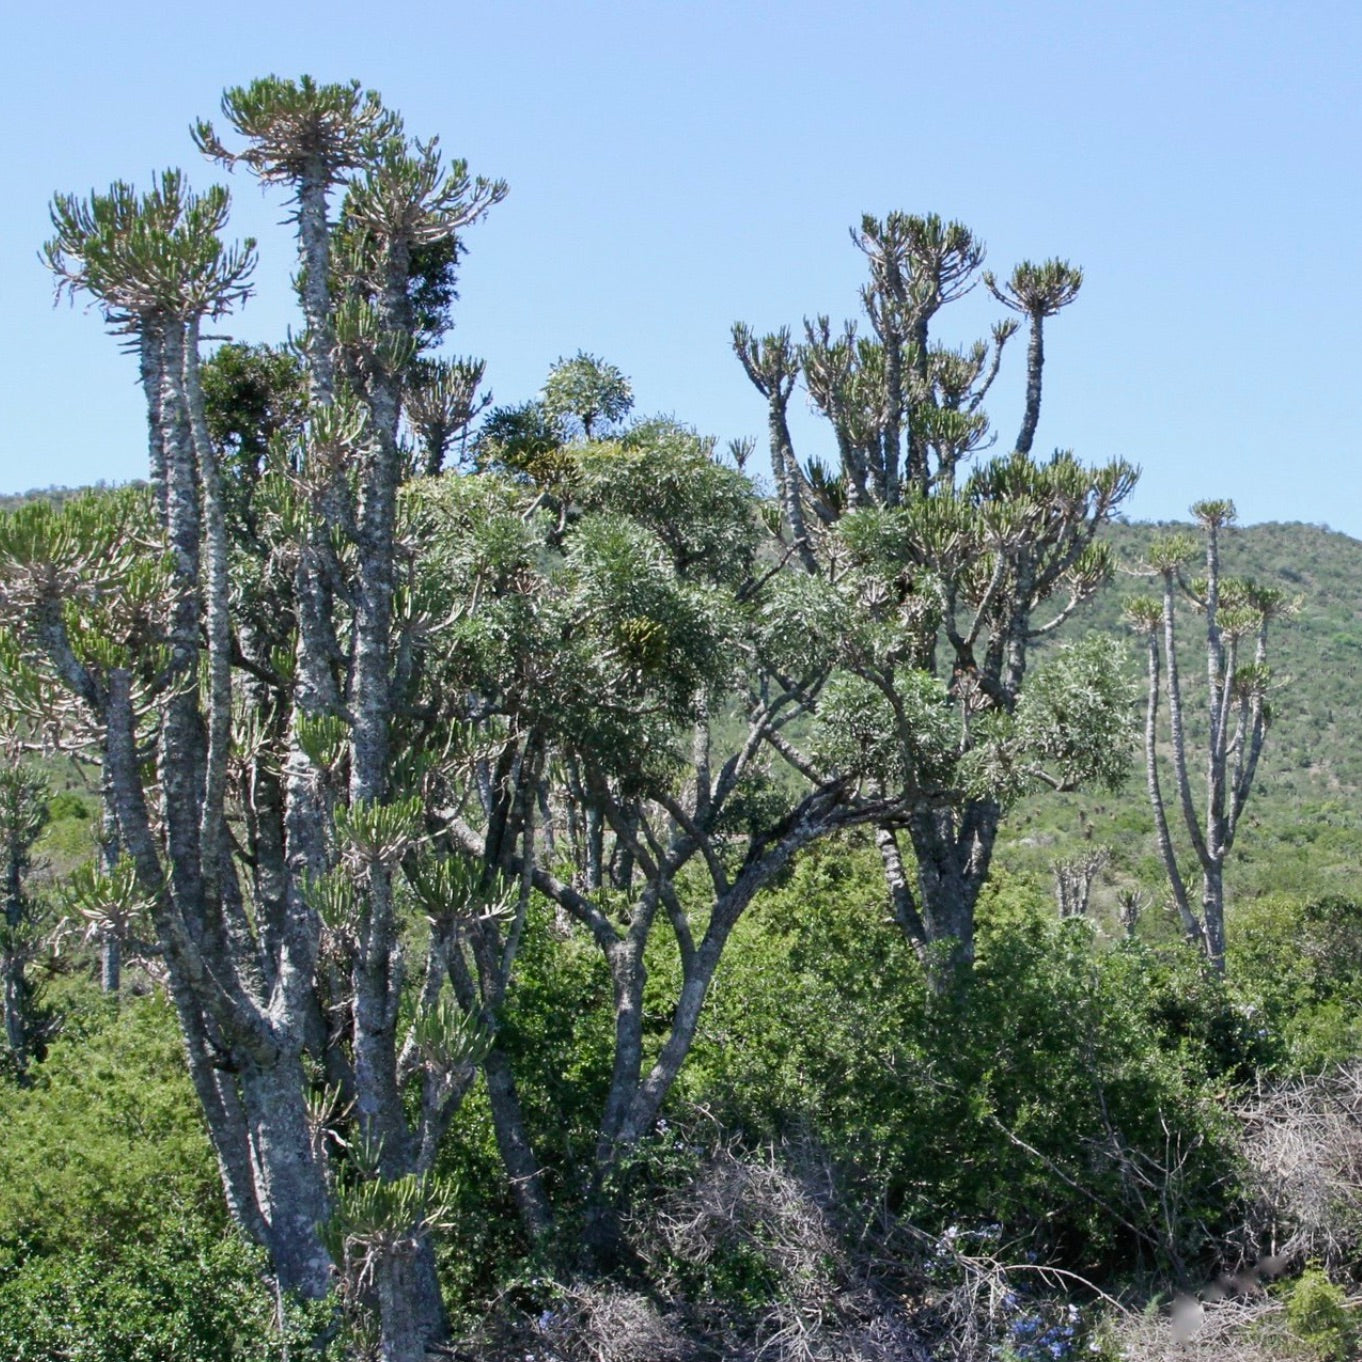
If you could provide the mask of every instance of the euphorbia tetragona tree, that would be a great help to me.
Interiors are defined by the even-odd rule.
[[[1062,260],[1020,265],[1005,282],[982,275],[994,295],[1029,323],[1026,402],[1015,450],[963,474],[963,463],[992,443],[983,405],[1018,320],[1000,321],[989,340],[958,350],[932,339],[937,314],[978,282],[985,248],[967,227],[935,217],[892,213],[881,220],[867,215],[851,235],[870,268],[861,294],[868,335],[852,323],[836,329],[825,315],[804,323],[804,343],[796,346],[787,328],[762,337],[743,324],[733,328],[734,348],[750,379],[767,400],[773,464],[790,559],[804,565],[808,597],[844,601],[828,618],[846,623],[827,638],[828,673],[865,738],[859,753],[841,744],[838,757],[848,772],[913,789],[904,817],[882,824],[877,835],[896,916],[940,983],[973,956],[973,913],[1007,803],[1031,785],[1071,789],[1081,782],[1119,780],[1124,770],[1126,697],[1116,660],[1091,649],[1059,653],[1040,686],[1029,680],[1033,647],[1098,586],[1108,571],[1107,554],[1095,537],[1132,489],[1137,471],[1122,461],[1087,469],[1066,452],[1038,460],[1030,453],[1039,417],[1044,359],[1042,324],[1075,299],[1083,275]],[[832,426],[838,468],[796,459],[785,412],[801,375],[811,401]],[[955,737],[946,748],[922,738],[949,714]],[[905,831],[915,866],[905,869],[901,841]]]
[[[1202,948],[1216,971],[1225,969],[1225,897],[1224,868],[1253,785],[1269,722],[1267,649],[1270,624],[1292,614],[1297,606],[1283,592],[1254,582],[1225,576],[1221,566],[1221,536],[1234,523],[1235,507],[1229,500],[1206,500],[1190,508],[1204,535],[1205,577],[1187,580],[1183,568],[1196,552],[1195,540],[1184,534],[1161,535],[1153,542],[1145,560],[1148,573],[1160,582],[1159,598],[1138,598],[1127,607],[1128,618],[1145,638],[1148,674],[1145,737],[1146,776],[1160,855],[1186,936]],[[1207,700],[1204,758],[1205,802],[1199,815],[1193,793],[1190,757],[1191,734],[1177,654],[1177,605],[1180,598],[1203,616],[1206,642]],[[1200,910],[1195,907],[1178,858],[1160,772],[1158,710],[1163,695],[1167,693],[1173,789],[1186,839],[1195,856],[1202,880]]]
[[[468,899],[452,894],[434,905],[414,1020],[398,1025],[404,975],[396,870],[421,840],[417,791],[392,742],[399,714],[408,714],[425,622],[403,607],[413,556],[399,501],[412,461],[398,439],[404,390],[422,336],[438,331],[413,303],[419,252],[436,247],[457,258],[457,234],[505,195],[505,184],[470,178],[462,162],[444,163],[435,144],[409,141],[397,116],[359,87],[269,78],[225,94],[222,111],[244,147],[231,152],[208,123],[196,128],[202,148],[291,191],[296,205],[307,410],[275,440],[257,478],[225,497],[222,452],[211,438],[201,377],[199,326],[242,300],[254,250],[223,245],[227,192],[192,193],[176,171],[143,196],[124,184],[85,200],[57,198],[47,256],[61,287],[93,296],[113,329],[135,338],[147,394],[154,506],[131,512],[151,556],[130,562],[94,502],[69,515],[38,507],[0,527],[7,626],[25,640],[26,664],[73,692],[99,726],[120,841],[150,902],[195,1080],[236,1220],[268,1249],[282,1288],[322,1297],[334,1281],[373,1289],[386,1359],[419,1359],[445,1329],[428,1236],[439,1210],[428,1180],[440,1137],[469,1082],[481,1043],[476,1025],[439,993],[449,932]],[[350,1126],[350,1165],[338,1171],[327,1130]],[[73,631],[83,608],[96,628]]]

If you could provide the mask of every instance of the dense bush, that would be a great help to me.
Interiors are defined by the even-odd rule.
[[[1315,1073],[1362,1055],[1362,906],[1352,899],[1334,896],[1302,901],[1279,895],[1246,905],[1235,917],[1231,943],[1231,979],[1272,1052],[1273,1068],[1284,1074]]]
[[[1263,903],[1241,911],[1228,986],[1187,947],[1112,940],[1083,920],[1059,922],[1044,886],[1001,875],[981,906],[977,969],[955,994],[937,995],[888,911],[874,849],[855,841],[808,856],[740,925],[727,966],[719,975],[694,1056],[656,1134],[621,1171],[620,1190],[633,1207],[634,1286],[657,1301],[670,1327],[712,1332],[717,1320],[739,1321],[755,1348],[811,1291],[836,1327],[891,1327],[871,1306],[854,1243],[893,1243],[901,1265],[944,1244],[943,1280],[925,1292],[964,1291],[957,1255],[1062,1266],[1113,1289],[1138,1279],[1193,1285],[1212,1276],[1234,1249],[1243,1188],[1234,1103],[1265,1072],[1298,1073],[1355,1051],[1362,912],[1347,900]],[[125,998],[120,1009],[73,977],[58,982],[65,1029],[28,1089],[0,1089],[0,1357],[225,1360],[281,1356],[269,1330],[275,1304],[255,1256],[229,1234],[214,1163],[186,1078],[172,1011],[159,997]],[[498,1161],[490,1114],[479,1085],[459,1112],[439,1169],[456,1196],[438,1251],[449,1304],[467,1327],[497,1297],[529,1324],[616,1311],[566,1271],[586,1188],[582,1179],[610,1064],[610,988],[598,951],[536,902],[501,1023],[501,1040],[515,1061],[528,1126],[563,1218],[559,1242],[530,1253]],[[776,1262],[785,1223],[737,1201],[692,1245],[683,1210],[697,1187],[804,1186],[818,1233],[809,1271]],[[991,1327],[994,1342],[1035,1320],[1079,1338],[1062,1302],[1009,1285]],[[660,1035],[677,961],[661,949],[649,957],[649,1029]],[[819,1185],[800,1172],[799,1159],[812,1159]]]
[[[0,1357],[22,1362],[62,1358],[74,1362],[262,1362],[287,1355],[287,1340],[273,1329],[278,1307],[258,1254],[248,1250],[228,1224],[214,1160],[184,1067],[179,1035],[169,1004],[161,997],[126,998],[120,1010],[86,984],[69,979],[59,994],[65,1029],[27,1087],[0,1086]]]
[[[834,847],[807,860],[750,924],[719,989],[686,1094],[752,1141],[806,1132],[834,1154],[868,1207],[884,1207],[936,1234],[951,1226],[996,1225],[1013,1250],[1061,1262],[1089,1274],[1156,1266],[1186,1277],[1211,1260],[1234,1207],[1237,1185],[1223,1093],[1252,1066],[1256,1039],[1225,990],[1189,951],[1101,943],[1084,921],[1059,923],[1045,900],[1004,881],[982,909],[977,970],[955,995],[936,996],[925,986],[923,970],[886,916],[874,858]]]
[[[108,1256],[127,1244],[153,1240],[167,1219],[188,1214],[220,1228],[227,1223],[216,1166],[185,1068],[178,1032],[169,1002],[158,996],[126,999],[118,1012],[90,988],[65,996],[66,1028],[34,1075],[34,1087],[0,1087],[0,1263],[92,1249]]]
[[[248,1250],[235,1235],[203,1220],[168,1217],[157,1223],[149,1242],[136,1238],[118,1245],[116,1251],[92,1249],[34,1257],[0,1272],[0,1355],[12,1362],[269,1362],[282,1362],[313,1334],[322,1317],[319,1311],[290,1310],[287,1330],[276,1330],[277,1303],[266,1279],[261,1255]],[[322,1359],[320,1350],[306,1355]]]

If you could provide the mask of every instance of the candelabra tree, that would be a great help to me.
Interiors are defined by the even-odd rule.
[[[863,732],[863,753],[839,751],[846,772],[881,782],[906,781],[905,815],[876,831],[896,917],[942,986],[973,957],[973,910],[988,873],[1004,808],[1025,788],[1120,781],[1125,768],[1126,689],[1115,658],[1097,646],[1058,652],[1053,666],[1028,680],[1032,649],[1104,581],[1110,562],[1096,535],[1132,490],[1137,471],[1122,461],[1088,469],[1066,452],[1039,460],[1030,453],[1039,416],[1044,366],[1043,324],[1075,299],[1082,273],[1062,260],[1020,265],[1006,281],[981,275],[994,295],[1029,324],[1025,409],[1015,450],[964,473],[963,465],[993,441],[984,405],[1019,319],[998,322],[989,339],[958,350],[932,339],[937,314],[979,282],[983,244],[962,224],[894,212],[882,220],[867,216],[851,236],[870,266],[862,297],[868,335],[851,322],[838,330],[825,315],[805,322],[802,345],[785,328],[762,338],[745,325],[734,327],[734,349],[753,383],[766,399],[782,535],[790,558],[805,569],[800,592],[845,606],[827,640],[827,673]],[[795,457],[786,411],[801,375],[811,403],[831,425],[836,451],[836,469]],[[948,750],[914,735],[917,725],[938,726],[949,712],[955,735]],[[914,869],[905,868],[902,837],[906,832]]]
[[[147,195],[118,183],[106,194],[56,199],[47,257],[62,289],[90,295],[139,354],[148,407],[151,494],[24,509],[0,527],[4,623],[22,663],[5,683],[31,712],[63,688],[97,730],[119,837],[150,910],[232,1214],[268,1250],[282,1289],[324,1297],[339,1266],[363,1301],[377,1303],[384,1358],[419,1359],[445,1330],[429,1235],[439,1213],[429,1176],[440,1137],[468,1083],[481,1042],[475,1025],[440,995],[444,946],[454,918],[477,909],[454,897],[435,907],[414,1022],[398,1024],[405,976],[399,865],[421,838],[412,776],[392,744],[393,727],[416,703],[424,620],[408,609],[415,549],[399,502],[414,460],[399,436],[411,361],[431,334],[429,282],[458,259],[457,236],[506,192],[406,135],[398,117],[356,86],[267,79],[226,93],[222,112],[244,146],[233,153],[206,122],[196,128],[201,148],[293,194],[304,328],[297,399],[280,410],[271,441],[258,429],[211,428],[200,353],[200,324],[244,299],[255,247],[226,247],[227,192],[192,193],[179,172],[167,172]],[[282,357],[255,376],[276,396],[292,384]],[[229,485],[223,452],[246,455]],[[354,1157],[336,1161],[341,1126]]]
[[[1144,740],[1146,775],[1159,852],[1183,929],[1218,971],[1225,971],[1225,869],[1256,774],[1270,720],[1268,640],[1270,625],[1292,615],[1298,604],[1277,589],[1223,575],[1220,558],[1221,536],[1236,518],[1233,502],[1208,499],[1190,508],[1204,535],[1205,576],[1189,580],[1183,571],[1198,549],[1192,536],[1176,534],[1157,537],[1147,555],[1146,568],[1161,586],[1160,597],[1139,597],[1128,606],[1128,619],[1145,638],[1148,682]],[[1177,603],[1187,601],[1204,620],[1207,676],[1204,761],[1205,801],[1199,813],[1193,791],[1192,746],[1200,734],[1185,705],[1177,652]],[[1167,694],[1173,794],[1180,817],[1170,820],[1161,772],[1159,706]],[[1180,821],[1201,877],[1200,905],[1195,907],[1174,841],[1173,823]]]

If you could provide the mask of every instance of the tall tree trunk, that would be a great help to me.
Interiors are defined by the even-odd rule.
[[[1146,709],[1145,748],[1147,788],[1155,820],[1156,840],[1161,858],[1183,929],[1189,940],[1200,943],[1202,936],[1200,925],[1191,908],[1184,880],[1176,859],[1158,772],[1157,743],[1157,719],[1160,682],[1159,641],[1156,631],[1151,628],[1148,633],[1147,645],[1149,686]]]
[[[958,821],[951,810],[924,806],[911,812],[907,823],[917,865],[917,907],[927,949],[924,953],[930,985],[937,994],[952,991],[963,973],[968,973],[974,962],[974,913],[978,898],[987,877],[998,826],[998,808],[991,800],[967,803]],[[895,887],[891,878],[889,888],[892,897]]]
[[[790,527],[791,538],[801,563],[807,572],[816,573],[817,566],[808,534],[804,515],[799,466],[793,448],[786,413],[788,395],[782,388],[773,389],[769,400],[768,423],[773,471],[776,475],[781,508]]]
[[[1043,334],[1043,315],[1033,311],[1030,315],[1030,327],[1028,345],[1026,393],[1023,418],[1016,443],[1016,451],[1028,455],[1032,448],[1040,414],[1044,357]]]
[[[421,1304],[431,1289],[424,1261],[427,1256],[412,1248],[385,1254],[377,1265],[375,1273],[380,1324],[380,1354],[383,1362],[426,1362],[430,1322]]]
[[[330,1292],[334,1269],[319,1233],[330,1212],[325,1182],[314,1154],[304,1095],[307,1084],[299,1053],[281,1053],[268,1064],[246,1063],[240,1075],[243,1106],[248,1125],[254,1167],[256,1198],[263,1216],[271,1261],[282,1289],[319,1300]]]
[[[101,935],[100,948],[100,971],[101,991],[110,997],[117,998],[121,987],[122,946],[117,931],[107,930]]]
[[[1209,962],[1216,972],[1223,974],[1226,968],[1225,949],[1224,898],[1223,864],[1216,858],[1203,874],[1203,920],[1205,928],[1205,948]]]
[[[552,1229],[553,1215],[543,1183],[540,1161],[536,1157],[526,1130],[512,1069],[508,1057],[498,1045],[493,1044],[482,1064],[498,1147],[523,1227],[531,1244],[543,1243]]]
[[[101,823],[99,837],[99,864],[104,873],[111,873],[118,862],[121,850],[117,821],[106,761],[101,772]],[[121,991],[122,943],[118,930],[106,929],[100,937],[101,991],[116,999]]]

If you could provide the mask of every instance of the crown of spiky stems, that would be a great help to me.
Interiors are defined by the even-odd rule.
[[[320,405],[331,402],[335,393],[330,285],[331,260],[327,208],[328,191],[402,133],[400,119],[384,107],[376,91],[362,91],[358,82],[320,85],[305,75],[295,82],[272,75],[224,92],[221,105],[224,118],[247,145],[239,151],[228,150],[211,123],[201,119],[192,130],[196,143],[206,155],[230,167],[243,163],[265,183],[291,186],[297,205],[300,264],[298,288],[307,325],[306,346],[312,395]]]
[[[784,328],[764,336],[757,336],[745,324],[739,323],[732,328],[733,348],[749,378],[763,395],[787,401],[800,374],[800,359],[797,347],[792,342],[789,328]]]
[[[399,126],[397,116],[385,108],[379,95],[373,90],[362,91],[359,82],[319,84],[305,74],[297,82],[272,75],[223,92],[221,108],[224,119],[249,145],[234,153],[223,144],[210,121],[198,120],[191,130],[196,144],[206,155],[230,167],[243,163],[267,183],[293,184],[318,173],[334,184],[346,170],[364,165],[376,142],[393,135]]]
[[[993,296],[1005,306],[1026,316],[1030,324],[1028,347],[1027,389],[1023,419],[1015,447],[1023,453],[1030,453],[1038,423],[1041,402],[1044,355],[1043,331],[1045,318],[1055,315],[1076,298],[1083,281],[1082,271],[1063,260],[1053,258],[1041,263],[1023,262],[1016,267],[1008,280],[1001,284],[991,272],[984,272],[984,282]]]
[[[804,514],[806,480],[795,457],[788,425],[787,408],[801,369],[800,353],[787,326],[759,338],[745,324],[739,323],[732,328],[733,348],[750,380],[767,399],[769,436],[772,466],[778,484],[780,509],[788,523],[793,545],[806,569],[813,571],[814,557]]]
[[[861,291],[862,305],[883,351],[884,397],[880,422],[878,462],[882,470],[878,498],[891,505],[899,498],[900,462],[904,459],[908,482],[925,490],[928,480],[925,443],[909,421],[905,448],[901,446],[912,386],[924,390],[928,381],[928,334],[932,318],[942,307],[970,292],[985,254],[985,246],[962,222],[945,221],[935,214],[921,216],[892,211],[883,220],[864,214],[859,229],[851,229],[852,241],[868,258],[871,280]]]
[[[505,181],[469,176],[466,162],[457,160],[445,165],[436,140],[407,142],[397,133],[376,149],[376,157],[349,189],[343,213],[343,248],[338,251],[336,271],[340,285],[351,292],[337,319],[338,328],[351,325],[370,304],[375,330],[403,340],[402,357],[381,366],[385,372],[366,387],[376,426],[390,440],[395,440],[402,372],[417,352],[416,323],[409,288],[413,260],[417,251],[457,240],[460,230],[478,221],[508,193]],[[354,370],[355,353],[338,329],[338,338]]]
[[[1195,520],[1207,530],[1214,530],[1233,525],[1237,515],[1234,501],[1226,499],[1211,499],[1196,502],[1191,506],[1190,511]]]
[[[995,298],[1005,306],[1030,317],[1051,317],[1075,300],[1083,283],[1083,271],[1064,260],[1053,258],[1040,263],[1022,262],[1016,266],[1011,276],[1001,284],[992,272],[984,271],[983,278],[986,286]]]
[[[43,257],[56,278],[57,296],[88,293],[99,305],[108,325],[117,332],[135,333],[156,319],[178,319],[221,315],[249,295],[249,278],[256,261],[255,241],[226,245],[221,237],[231,209],[228,190],[216,185],[201,194],[192,191],[179,170],[166,170],[149,193],[141,194],[123,181],[83,199],[73,195],[56,195],[50,208],[55,234],[43,247]]]
[[[818,478],[830,528],[818,542],[824,558],[810,574],[838,583],[861,580],[865,595],[857,601],[899,624],[882,639],[862,639],[854,665],[860,678],[901,703],[912,669],[952,668],[942,694],[959,707],[965,735],[961,763],[976,772],[955,794],[911,807],[906,819],[918,865],[919,909],[896,843],[904,822],[882,828],[879,843],[897,916],[915,942],[949,942],[954,959],[969,960],[974,900],[985,878],[1008,783],[1021,770],[1070,786],[1075,778],[1014,757],[1027,701],[1028,648],[1059,625],[1109,575],[1111,558],[1094,537],[1131,490],[1138,470],[1120,460],[1092,470],[1065,453],[1045,462],[1030,456],[1039,413],[1043,357],[1040,324],[1075,298],[1082,272],[1060,259],[1018,266],[1006,284],[982,275],[1012,314],[993,326],[990,338],[959,350],[932,343],[931,320],[944,306],[968,293],[980,279],[985,246],[965,225],[932,215],[865,216],[850,235],[869,266],[869,281],[861,291],[868,335],[820,316],[807,321],[799,357],[812,401],[834,426],[841,463],[840,478]],[[993,440],[982,404],[1022,318],[1031,324],[1026,405],[1014,455],[986,463],[961,485],[957,469]],[[772,384],[752,351],[750,330],[739,327],[736,348],[753,384],[766,395]],[[783,438],[772,443],[773,469],[794,462]],[[847,716],[860,724],[877,700],[862,695]],[[905,670],[902,680],[885,671],[885,655]],[[987,768],[999,783],[974,778]]]
[[[918,216],[895,211],[880,219],[864,214],[859,229],[851,229],[852,242],[868,257],[872,282],[866,294],[910,309],[914,318],[924,314],[929,317],[947,304],[963,296],[974,287],[974,276],[985,256],[986,246],[960,221],[945,221],[937,214]]]
[[[471,423],[492,402],[491,393],[477,394],[486,369],[483,361],[470,358],[461,358],[453,360],[416,361],[408,376],[404,402],[406,420],[421,444],[422,470],[428,477],[441,473],[450,444],[467,430]]]
[[[409,249],[442,241],[483,217],[489,209],[506,197],[508,187],[505,181],[469,176],[467,162],[460,158],[445,164],[436,138],[407,144],[400,135],[400,129],[382,142],[380,156],[366,166],[363,174],[353,186],[347,202],[347,214],[353,223],[384,241],[403,241]]]

